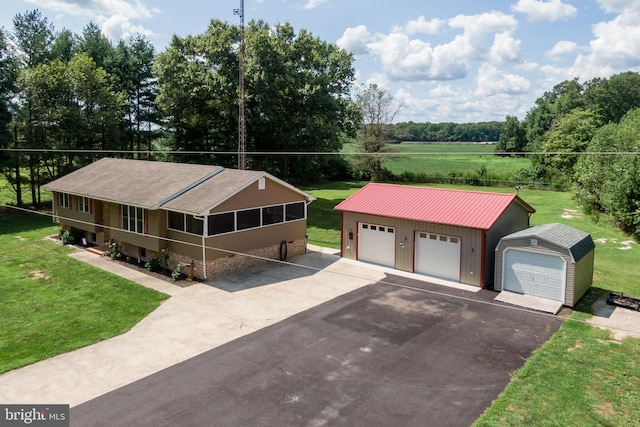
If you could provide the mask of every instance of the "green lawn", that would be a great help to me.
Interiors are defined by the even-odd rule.
[[[0,213],[0,341],[0,373],[20,367],[124,333],[155,309],[168,296],[76,260],[67,255],[73,250],[42,238],[48,235],[56,234],[58,230],[49,217],[31,214]]]
[[[397,175],[405,172],[422,173],[432,176],[446,176],[453,172],[461,173],[478,170],[484,165],[487,169],[489,175],[495,179],[513,179],[514,174],[521,169],[528,168],[531,164],[530,160],[523,158],[502,157],[494,155],[495,146],[486,144],[416,144],[405,143],[387,145],[387,155],[382,165]],[[344,144],[342,152],[347,153],[356,153],[356,143]]]
[[[640,415],[640,339],[625,339],[621,343],[613,341],[609,332],[577,322],[589,317],[590,302],[614,290],[640,296],[640,247],[628,237],[606,224],[596,224],[582,214],[569,193],[528,189],[519,191],[519,196],[538,211],[531,217],[531,225],[559,222],[590,233],[596,242],[593,288],[587,293],[572,316],[573,321],[566,322],[552,338],[528,360],[523,368],[514,374],[513,380],[502,394],[477,422],[477,426],[562,426],[569,425],[584,426],[601,425],[612,426],[637,425]],[[304,188],[319,199],[309,205],[309,242],[339,249],[340,231],[340,215],[331,208],[357,190],[364,182],[342,182]],[[515,192],[509,188],[465,187],[438,186],[440,187],[502,192]]]

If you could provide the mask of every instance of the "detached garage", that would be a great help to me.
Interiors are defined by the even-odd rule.
[[[595,244],[589,234],[563,224],[554,223],[531,227],[511,234],[502,238],[496,249],[495,290],[540,297],[556,301],[572,308],[592,284],[594,253]]]
[[[387,184],[370,183],[342,202],[335,209],[342,212],[341,241],[341,255],[346,258],[367,262],[460,283],[483,287],[493,283],[495,261],[494,250],[501,237],[529,226],[529,216],[536,211],[515,194],[469,191]]]

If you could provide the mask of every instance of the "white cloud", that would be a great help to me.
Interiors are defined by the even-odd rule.
[[[560,0],[551,0],[547,1],[537,0],[519,0],[516,4],[512,6],[512,10],[525,14],[529,20],[534,22],[543,21],[555,21],[561,19],[567,19],[575,17],[577,13],[577,9],[573,6]]]
[[[356,55],[365,54],[369,51],[367,46],[372,40],[372,36],[365,25],[361,25],[351,28],[347,28],[344,32],[342,37],[335,43],[341,48],[353,53]]]
[[[317,7],[324,3],[326,3],[327,0],[308,0],[306,4],[304,5],[304,9],[312,9]]]
[[[379,34],[371,35],[364,25],[347,29],[338,42],[339,46],[346,48],[355,53],[367,52],[381,61],[385,75],[390,81],[450,80],[461,79],[467,76],[471,62],[489,59],[499,62],[518,60],[520,41],[511,37],[519,23],[511,16],[496,11],[477,15],[459,15],[445,22],[453,30],[462,30],[449,41],[435,46],[419,37],[412,37],[415,31],[433,31],[442,26],[445,21],[437,20],[427,21],[421,17],[401,27],[396,27],[388,34]]]
[[[519,94],[526,93],[529,89],[531,85],[527,79],[519,75],[503,72],[493,65],[488,64],[484,64],[479,68],[476,80],[477,84],[475,94],[479,96],[489,96],[499,94]]]
[[[147,6],[139,0],[132,1],[122,0],[25,0],[39,8],[52,10],[56,12],[79,17],[90,20],[100,25],[104,34],[113,40],[125,39],[136,33],[152,36],[153,32],[141,25],[132,23],[132,21],[150,19],[160,11],[156,8]]]
[[[575,53],[579,50],[579,46],[575,42],[563,40],[556,43],[553,48],[545,53],[546,57],[547,57],[554,61],[559,61],[564,60],[566,56],[571,55]]]
[[[439,85],[429,91],[429,95],[433,97],[451,97],[456,96],[456,92],[451,88],[451,85],[445,85],[439,84]]]
[[[529,61],[528,60],[524,60],[523,62],[516,65],[513,67],[516,69],[529,72],[539,69],[540,65],[538,63]]]
[[[628,71],[640,71],[640,27],[638,23],[640,19],[640,3],[634,0],[600,0],[599,2],[606,11],[619,13],[611,20],[597,23],[591,28],[595,38],[590,41],[589,45],[582,48],[569,73],[582,79],[587,79],[595,77],[606,77],[617,72]]]
[[[499,63],[508,62],[516,62],[519,58],[519,54],[521,41],[513,38],[509,32],[503,32],[495,35],[494,42],[489,51],[489,59],[493,62]]]
[[[427,21],[424,16],[420,16],[418,19],[409,21],[404,27],[397,27],[397,26],[392,29],[392,32],[397,32],[409,34],[416,34],[420,33],[429,34],[438,34],[446,23],[446,21],[442,19],[436,18]]]
[[[636,9],[636,13],[640,8],[640,4],[635,0],[597,0],[601,7],[605,12],[612,13],[623,13],[632,10]]]

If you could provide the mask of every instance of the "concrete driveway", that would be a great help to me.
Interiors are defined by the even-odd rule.
[[[71,424],[85,426],[313,426],[334,425],[359,426],[469,426],[509,383],[510,373],[522,366],[528,356],[554,333],[561,324],[560,318],[511,308],[492,302],[494,292],[471,292],[438,286],[398,276],[385,276],[383,282],[364,287],[354,284],[354,290],[254,333],[240,338],[72,409]],[[321,273],[309,277],[318,288],[336,286],[337,276]],[[358,274],[355,265],[335,262],[328,269],[346,265],[349,273]]]
[[[266,267],[223,280],[182,288],[85,251],[80,251],[71,256],[171,295],[162,305],[125,334],[0,375],[0,403],[52,404],[57,403],[74,406],[152,374],[228,342],[253,332],[384,277],[384,273],[374,269],[342,263],[337,256],[321,252],[311,253],[293,260],[315,268],[307,269],[283,265]]]

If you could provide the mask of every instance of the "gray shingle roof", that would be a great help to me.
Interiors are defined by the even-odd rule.
[[[590,234],[563,224],[557,223],[538,225],[504,236],[503,240],[522,238],[535,238],[546,241],[569,250],[571,253],[575,262],[577,262],[590,252],[595,246]]]
[[[288,186],[303,195],[310,201],[313,197],[264,172],[227,169],[217,166],[121,159],[104,158],[45,185],[47,190],[72,194],[150,209],[160,208],[196,214],[200,214],[222,202],[261,177],[267,176],[283,185]]]

